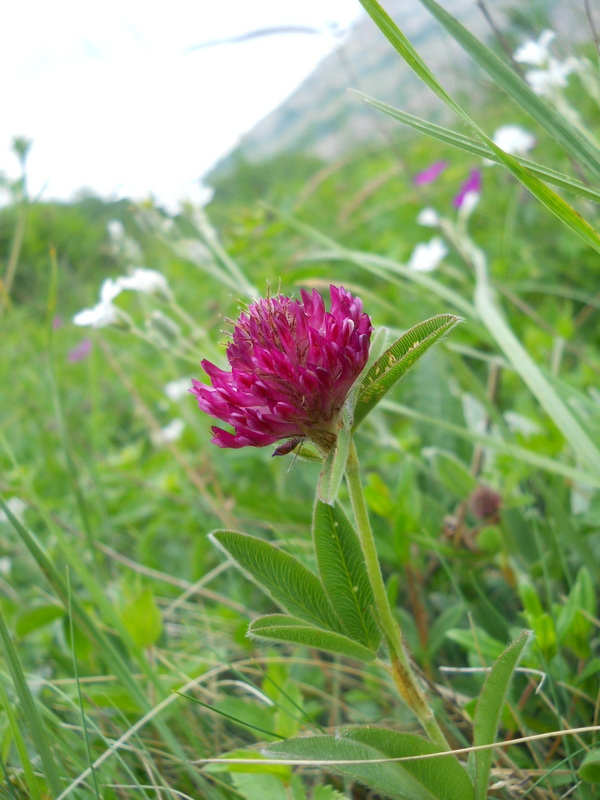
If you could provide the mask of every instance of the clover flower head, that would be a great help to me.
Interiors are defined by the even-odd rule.
[[[499,518],[499,514],[502,503],[502,496],[489,487],[484,485],[479,485],[471,494],[468,499],[469,507],[471,511],[476,518],[490,522],[496,522]]]
[[[259,299],[240,314],[227,349],[230,371],[223,370],[204,359],[201,365],[213,383],[211,387],[193,379],[191,392],[196,396],[200,409],[233,427],[234,433],[213,426],[213,443],[223,448],[264,447],[283,439],[310,438],[326,451],[335,440],[340,412],[351,388],[367,362],[372,328],[370,317],[362,311],[362,301],[343,288],[331,285],[331,309],[328,313],[318,291],[302,291],[300,300],[281,295]]]

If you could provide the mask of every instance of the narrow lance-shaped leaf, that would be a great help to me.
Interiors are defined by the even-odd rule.
[[[248,634],[251,638],[289,642],[343,655],[347,657],[367,662],[373,661],[375,657],[374,651],[340,633],[313,626],[300,619],[285,615],[274,614],[261,617],[253,621],[249,627]]]
[[[285,611],[319,627],[335,630],[339,629],[339,623],[332,609],[319,578],[298,560],[275,546],[259,538],[232,531],[220,530],[211,533],[209,538],[244,572]]]
[[[462,319],[453,315],[439,315],[416,325],[405,333],[389,348],[382,355],[371,368],[365,377],[359,390],[354,415],[354,429],[364,418],[380,401],[384,396],[432,345],[440,339]]]
[[[474,746],[487,745],[492,744],[495,740],[500,717],[510,682],[524,650],[528,644],[532,635],[530,631],[522,631],[496,661],[487,676],[477,703],[474,719]],[[487,796],[489,777],[494,750],[490,749],[476,751],[470,754],[469,762],[475,765],[475,800],[485,800]]]
[[[371,612],[374,602],[362,551],[358,537],[350,523],[338,505],[331,506],[316,500],[313,523],[313,539],[319,572],[323,585],[340,621],[344,633],[352,639],[374,650],[379,646],[381,636]]]

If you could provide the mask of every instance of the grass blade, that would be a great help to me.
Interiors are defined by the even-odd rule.
[[[368,104],[398,121],[445,144],[451,145],[472,155],[491,160],[498,164],[502,163],[498,155],[485,145],[463,134],[420,118],[382,102],[358,91],[351,90]],[[514,159],[521,165],[538,178],[581,197],[600,203],[600,191],[577,180],[565,174],[554,170],[546,166],[515,155]]]
[[[585,471],[562,463],[517,445],[510,444],[501,439],[492,436],[471,431],[464,427],[420,412],[407,406],[388,400],[382,400],[382,407],[393,412],[433,427],[439,427],[451,433],[458,438],[478,444],[490,449],[494,452],[514,458],[518,462],[525,463],[550,473],[560,475],[572,481],[600,488],[600,474]]]
[[[459,115],[476,135],[532,194],[568,227],[594,249],[600,252],[600,235],[565,202],[533,174],[520,164],[518,160],[502,150],[492,141],[461,106],[446,92],[426,65],[406,37],[382,8],[376,0],[361,0],[362,5],[395,48],[413,70],[455,113]],[[549,129],[555,131],[555,136],[564,144],[565,134],[563,129],[566,125],[569,136],[581,144],[581,147],[568,147],[568,151],[591,171],[593,175],[600,177],[600,156],[592,145],[558,117],[559,121]],[[457,30],[456,26],[465,31],[465,38],[473,36],[461,26],[432,0],[422,0],[433,14],[439,12],[440,21],[449,23],[447,17],[455,23],[452,27],[453,31]],[[532,91],[495,56],[498,61],[513,77],[518,85]],[[549,115],[553,114],[546,104],[542,103]],[[479,47],[488,50],[475,39]],[[539,98],[531,93],[540,104]],[[560,128],[560,137],[556,132]]]
[[[568,154],[585,167],[596,180],[600,180],[600,153],[597,147],[555,110],[551,105],[535,94],[526,82],[488,47],[483,44],[456,19],[434,0],[419,0],[460,45],[488,74],[503,90],[541,125],[546,129],[552,139],[560,143]]]
[[[3,648],[14,686],[27,721],[29,730],[42,764],[45,777],[54,796],[58,796],[62,790],[62,785],[57,765],[48,740],[45,726],[39,714],[6,625],[2,614],[0,612],[0,642]]]
[[[509,362],[562,433],[577,456],[593,473],[600,474],[600,452],[592,440],[573,415],[551,385],[538,366],[518,340],[496,305],[487,280],[483,256],[476,248],[472,248],[471,256],[476,269],[477,281],[475,296],[475,304],[482,321],[494,338]]]

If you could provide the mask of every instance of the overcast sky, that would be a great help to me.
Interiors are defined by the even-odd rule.
[[[0,62],[3,87],[0,120],[0,171],[16,178],[17,165],[10,153],[12,137],[23,136],[33,140],[28,169],[31,194],[66,200],[81,187],[88,187],[105,196],[141,199],[150,195],[173,209],[181,198],[195,197],[198,178],[235,144],[239,137],[292,92],[339,40],[333,30],[346,30],[361,10],[358,0],[253,0],[175,0],[155,5],[142,0],[106,0],[96,4],[77,0],[21,0],[2,4]],[[197,47],[266,28],[291,25],[314,28],[321,33],[290,33],[258,37],[241,43]]]

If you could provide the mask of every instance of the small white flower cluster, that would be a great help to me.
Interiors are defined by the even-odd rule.
[[[529,40],[516,50],[514,54],[515,61],[536,68],[525,72],[525,79],[535,94],[545,97],[552,97],[557,91],[566,87],[568,82],[568,77],[572,72],[581,70],[583,63],[573,55],[562,61],[556,58],[550,53],[550,46],[556,37],[555,31],[544,30],[537,41]]]
[[[182,398],[189,392],[191,385],[191,379],[187,378],[172,380],[164,386],[163,390],[166,396],[173,402],[175,402]]]
[[[439,237],[434,237],[427,243],[421,243],[416,245],[407,265],[410,270],[417,272],[429,272],[435,270],[439,264],[448,253],[448,250],[443,240]]]
[[[185,427],[184,421],[180,418],[175,418],[161,429],[151,432],[151,439],[153,444],[157,447],[170,443],[176,442],[181,436]]]
[[[520,126],[513,124],[508,124],[500,127],[496,130],[493,136],[493,141],[499,148],[512,155],[525,155],[535,146],[536,142],[535,137],[529,132]]]
[[[163,274],[155,270],[138,267],[129,274],[115,279],[110,278],[105,280],[101,286],[99,303],[94,307],[80,311],[73,318],[74,324],[80,326],[89,326],[99,328],[119,323],[123,318],[122,312],[113,304],[114,299],[124,290],[135,291],[146,294],[158,295],[168,300],[171,296],[170,290],[167,280]]]

